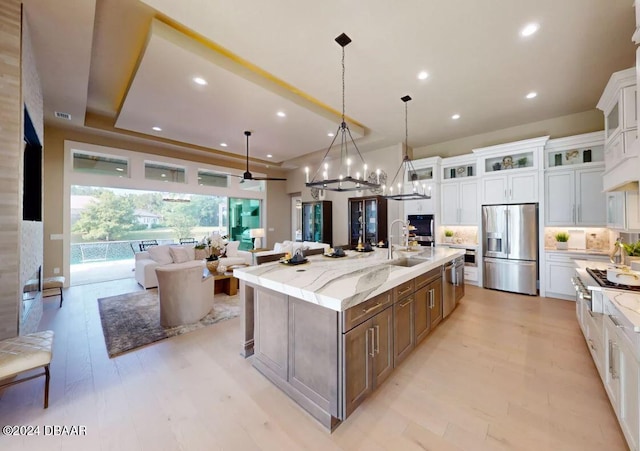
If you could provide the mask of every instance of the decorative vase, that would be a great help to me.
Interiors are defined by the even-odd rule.
[[[444,237],[444,242],[447,243],[453,243],[453,237],[447,236]]]
[[[556,242],[556,249],[561,250],[568,250],[568,242]]]
[[[219,260],[207,260],[206,263],[207,268],[211,274],[217,272],[217,269],[219,264]]]

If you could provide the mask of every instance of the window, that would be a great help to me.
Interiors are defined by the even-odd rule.
[[[112,175],[121,177],[128,176],[128,162],[126,159],[118,158],[102,155],[88,153],[74,152],[73,155],[73,171],[103,175]]]
[[[228,187],[228,175],[219,173],[211,172],[213,171],[198,170],[198,184],[202,186]]]
[[[184,167],[176,166],[172,166],[165,164],[145,162],[145,178],[151,180],[155,180],[168,182],[185,183],[185,175],[186,171]]]

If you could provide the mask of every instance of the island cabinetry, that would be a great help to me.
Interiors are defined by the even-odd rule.
[[[393,309],[394,315],[394,356],[395,366],[399,365],[411,352],[415,346],[415,340],[416,336],[414,330],[415,312],[414,279],[401,285],[394,289],[394,305]]]
[[[438,268],[416,278],[416,290],[414,296],[414,303],[415,307],[414,322],[415,343],[416,345],[424,339],[438,322],[442,321],[442,287],[441,270]]]
[[[349,416],[375,388],[387,378],[393,369],[393,308],[389,306],[368,320],[343,334],[344,364],[344,408],[345,418]]]

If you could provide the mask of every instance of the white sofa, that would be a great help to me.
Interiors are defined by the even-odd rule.
[[[188,262],[199,262],[204,269],[204,260],[196,259],[196,251],[193,244],[188,244],[184,245],[162,245],[149,247],[147,251],[141,252],[135,254],[135,276],[136,280],[142,287],[146,289],[159,286],[155,269],[161,266],[181,264]],[[251,255],[241,255],[237,249],[240,242],[232,241],[226,245],[228,257],[220,259],[220,264],[227,266],[242,264],[250,265],[252,261]]]
[[[289,253],[293,256],[299,248],[303,251],[310,249],[324,249],[324,252],[328,252],[330,245],[326,243],[311,242],[305,241],[301,242],[289,241],[284,241],[281,243],[275,243],[273,250],[250,253],[246,251],[239,251],[240,254],[246,254],[253,257],[252,262],[255,262],[255,258],[266,255],[283,254]]]

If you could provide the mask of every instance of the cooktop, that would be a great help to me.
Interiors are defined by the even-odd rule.
[[[608,288],[631,291],[636,292],[640,292],[640,286],[629,286],[631,285],[613,283],[607,279],[607,271],[598,269],[586,268],[587,272],[591,275],[598,284],[603,287]]]

